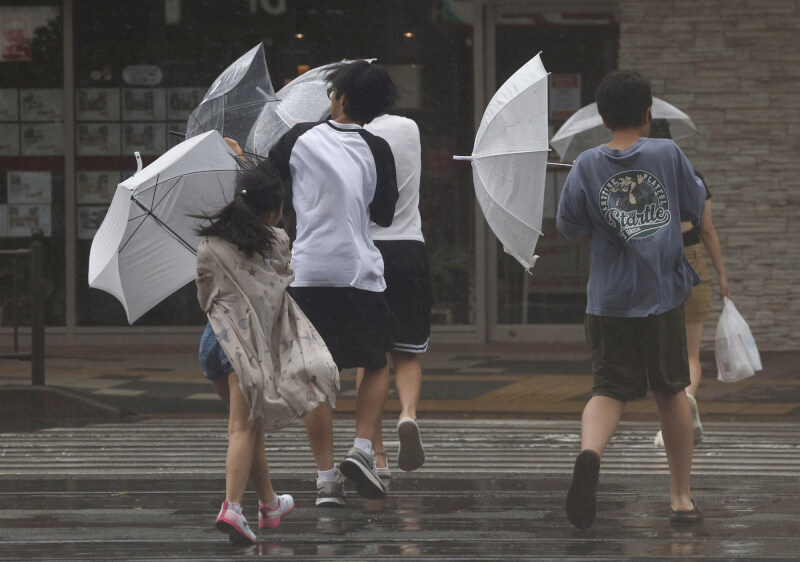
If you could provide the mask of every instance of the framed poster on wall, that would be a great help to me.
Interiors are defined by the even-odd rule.
[[[19,121],[19,91],[16,89],[0,89],[0,121]]]
[[[137,151],[144,155],[160,155],[165,151],[166,143],[166,129],[164,123],[125,123],[123,126],[123,137],[122,144],[123,154],[128,155]]]
[[[115,88],[84,88],[76,90],[76,121],[96,121],[119,120],[120,116],[120,109],[119,90]]]
[[[169,88],[167,91],[167,120],[186,120],[194,109],[200,104],[205,94],[206,88]]]
[[[109,204],[112,200],[118,184],[121,180],[121,173],[118,171],[91,171],[78,171],[76,174],[77,204]]]
[[[31,231],[35,228],[41,228],[46,236],[51,236],[51,209],[50,205],[34,205],[8,204],[8,237],[31,237]]]
[[[78,123],[76,126],[76,135],[77,139],[76,150],[77,155],[82,156],[90,156],[94,155],[101,156],[120,155],[120,125],[116,123]]]
[[[20,126],[17,124],[6,124],[0,123],[0,156],[19,156],[20,150]]]
[[[127,88],[122,90],[122,119],[128,121],[162,121],[166,118],[165,89],[149,88]]]
[[[108,206],[78,206],[77,235],[79,239],[92,239],[102,223],[108,210]]]
[[[9,171],[6,173],[7,185],[7,200],[8,204],[29,203],[49,204],[52,199],[52,181],[51,172],[47,171]]]
[[[56,155],[62,155],[64,151],[63,142],[63,124],[59,123],[23,123],[21,133],[21,153],[23,156]]]
[[[22,89],[20,92],[20,106],[21,110],[20,115],[21,121],[63,121],[63,90],[59,89]]]

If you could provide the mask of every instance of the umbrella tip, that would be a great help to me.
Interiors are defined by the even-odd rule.
[[[137,164],[137,169],[135,173],[137,173],[141,172],[142,168],[143,168],[141,156],[139,151],[135,151],[134,154]]]

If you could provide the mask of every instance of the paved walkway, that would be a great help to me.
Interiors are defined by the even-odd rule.
[[[453,345],[435,347],[422,357],[424,377],[420,408],[421,415],[464,415],[576,419],[589,396],[592,382],[589,356],[583,346],[561,349],[492,344],[480,346]],[[46,362],[46,383],[71,389],[127,411],[145,414],[225,414],[220,401],[200,372],[194,348],[168,352],[132,348],[125,350],[52,350]],[[712,352],[702,354],[705,377],[698,396],[703,419],[725,421],[745,419],[768,421],[800,421],[800,353],[767,353],[763,355],[764,370],[751,378],[731,385],[715,381],[716,369]],[[0,384],[28,384],[30,378],[28,362],[0,360]],[[342,373],[342,386],[337,411],[347,414],[354,410],[355,378],[353,370]],[[652,399],[627,404],[626,419],[655,420],[656,412]],[[387,413],[400,412],[396,392],[392,387],[387,404]]]
[[[577,444],[577,421],[475,420],[428,420],[422,425],[429,459],[418,473],[396,473],[386,501],[362,500],[349,489],[347,508],[336,510],[314,508],[313,464],[301,427],[268,436],[268,453],[276,487],[295,496],[298,508],[276,529],[260,531],[257,546],[235,548],[212,526],[224,489],[225,422],[221,419],[177,418],[0,435],[0,560],[39,559],[107,560],[213,560],[255,556],[323,560],[636,560],[648,559],[793,560],[800,549],[797,533],[800,451],[794,424],[708,422],[706,438],[695,453],[693,493],[706,514],[703,524],[676,527],[668,522],[668,482],[664,452],[652,448],[653,422],[624,422],[605,455],[598,497],[598,519],[590,531],[576,530],[566,519],[563,506]],[[341,458],[352,435],[352,421],[336,422],[337,457]],[[246,514],[252,517],[256,499],[249,493],[245,501]],[[396,450],[396,441],[386,441],[390,453]],[[392,436],[391,423],[386,422],[385,435]]]

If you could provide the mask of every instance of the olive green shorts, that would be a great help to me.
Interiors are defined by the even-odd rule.
[[[664,313],[645,317],[614,317],[585,315],[585,328],[586,340],[591,350],[593,374],[593,395],[605,396],[624,402],[645,397],[649,387],[652,391],[668,395],[674,394],[689,386],[690,382],[683,304]]]

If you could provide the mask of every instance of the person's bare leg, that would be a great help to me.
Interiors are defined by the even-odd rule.
[[[372,439],[373,449],[376,453],[375,461],[376,463],[376,468],[385,468],[388,466],[386,453],[382,438],[382,423],[379,423]],[[364,376],[364,369],[358,367],[356,377],[356,388],[357,394]],[[381,452],[384,454],[377,454]]]
[[[252,469],[250,473],[250,482],[257,494],[260,504],[270,504],[275,498],[275,494],[271,482],[268,463],[265,450],[265,436],[263,430],[256,430],[254,455]]]
[[[236,503],[241,503],[249,476],[253,466],[253,461],[256,443],[256,430],[248,420],[250,411],[249,406],[239,387],[239,377],[235,372],[231,372],[228,378],[230,394],[230,408],[228,429],[229,441],[226,462],[226,500]]]
[[[260,503],[270,503],[273,498],[268,496],[271,488],[264,487],[264,478],[269,484],[268,470],[268,466],[265,455],[263,462],[259,455],[255,454],[253,464],[249,477],[249,482],[258,495]],[[214,388],[230,412],[230,391],[228,379],[226,378],[212,381]],[[264,440],[263,431],[261,434],[261,445],[263,448]],[[260,444],[257,439],[256,448]]]
[[[701,379],[702,373],[702,365],[700,361],[700,352],[703,330],[703,323],[686,323],[687,346],[691,384],[685,391],[692,396],[696,396]]]
[[[395,381],[402,410],[399,418],[408,417],[416,419],[422,380],[422,370],[416,354],[407,353],[394,350],[391,354],[395,371]]]
[[[304,421],[309,442],[316,465],[318,471],[326,471],[334,468],[333,433],[331,408],[327,403],[323,403],[306,415]]]
[[[690,477],[693,452],[692,419],[689,403],[685,391],[670,395],[659,393],[654,393],[660,416],[663,438],[670,472],[671,482],[670,496],[672,509],[678,511],[689,511],[693,509],[690,485]]]
[[[385,401],[389,386],[390,371],[387,353],[387,365],[380,369],[364,369],[362,380],[358,387],[356,401],[356,437],[372,441],[378,428],[382,421],[382,417]]]
[[[585,406],[582,417],[581,450],[589,449],[594,451],[602,457],[603,452],[617,428],[624,409],[625,403],[606,396],[593,396]]]

